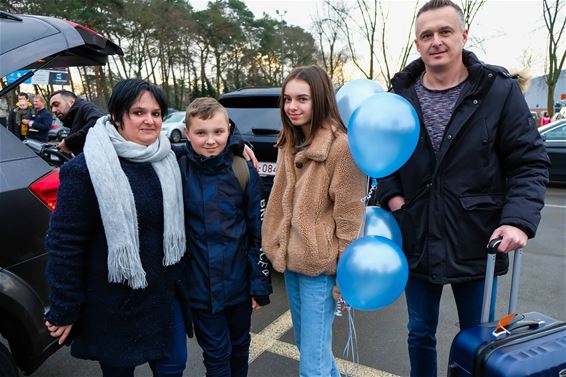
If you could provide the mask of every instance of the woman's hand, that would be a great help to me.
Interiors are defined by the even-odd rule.
[[[60,345],[64,343],[70,333],[73,326],[73,324],[61,326],[53,325],[48,321],[46,321],[45,324],[52,337],[57,337],[59,338],[58,343]]]
[[[256,170],[260,169],[259,168],[259,164],[257,159],[253,151],[248,145],[244,145],[243,153],[242,154],[244,159],[248,161],[251,161]]]
[[[258,311],[262,309],[262,306],[261,306],[256,302],[254,298],[252,298],[252,308],[254,311]]]

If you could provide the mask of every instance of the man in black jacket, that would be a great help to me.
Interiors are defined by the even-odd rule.
[[[506,274],[508,262],[507,251],[525,247],[528,238],[534,237],[540,218],[548,176],[548,157],[527,105],[515,79],[503,68],[482,63],[470,52],[463,49],[468,37],[462,10],[450,0],[431,0],[420,9],[417,16],[415,43],[421,57],[396,74],[392,81],[394,91],[411,102],[419,115],[421,124],[420,139],[413,154],[404,166],[391,176],[382,179],[378,187],[378,199],[383,207],[392,211],[399,223],[403,234],[403,248],[410,267],[410,277],[405,291],[409,313],[408,342],[412,376],[436,376],[436,330],[443,284],[451,284],[457,306],[461,329],[478,324],[480,319],[486,260],[486,246],[489,240],[502,237],[496,264],[496,274]]]
[[[53,93],[50,100],[50,107],[53,114],[63,122],[64,126],[70,129],[69,135],[57,145],[62,151],[76,155],[82,152],[83,148],[89,128],[93,126],[99,118],[106,114],[94,104],[79,98],[72,92],[65,90],[61,90]]]

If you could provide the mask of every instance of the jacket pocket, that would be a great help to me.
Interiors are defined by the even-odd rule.
[[[505,199],[504,195],[498,194],[482,194],[480,195],[466,195],[458,198],[459,202],[455,207],[454,212],[447,216],[448,223],[446,225],[448,229],[447,234],[456,259],[460,261],[485,260],[486,256],[486,245],[490,235],[497,226],[500,218],[501,212]]]
[[[326,261],[332,259],[337,259],[338,255],[338,246],[337,242],[334,242],[334,230],[330,229],[331,227],[323,223],[317,223],[315,227],[316,247],[319,260],[323,260]]]
[[[468,211],[480,210],[486,210],[501,209],[503,206],[505,198],[504,195],[485,195],[474,195],[462,196],[459,198],[461,205],[464,209]]]

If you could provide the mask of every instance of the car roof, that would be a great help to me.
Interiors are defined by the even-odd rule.
[[[224,107],[229,108],[279,108],[279,99],[281,92],[281,88],[273,87],[271,88],[244,88],[222,95],[218,100]]]
[[[0,10],[0,77],[20,69],[45,68],[79,66],[102,65],[106,64],[108,55],[118,54],[123,55],[121,48],[100,34],[83,26],[66,20],[45,16],[11,14]]]
[[[271,87],[269,88],[242,88],[235,91],[224,94],[220,98],[225,99],[223,98],[244,97],[248,96],[253,97],[258,97],[267,96],[272,97],[274,96],[279,97],[281,93],[281,87]]]
[[[566,123],[566,119],[560,119],[550,123],[538,128],[538,129],[540,133],[544,133],[549,130]]]

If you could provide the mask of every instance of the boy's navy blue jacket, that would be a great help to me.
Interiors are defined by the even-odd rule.
[[[176,148],[183,184],[188,259],[185,278],[187,283],[189,304],[193,308],[218,312],[224,308],[247,301],[253,296],[260,305],[272,291],[267,259],[261,251],[261,222],[262,212],[265,202],[262,197],[262,188],[258,174],[248,162],[249,178],[244,193],[232,167],[233,149],[238,147],[239,139],[233,135],[229,139],[226,149],[217,156],[207,158],[196,154],[189,143],[181,150]]]

